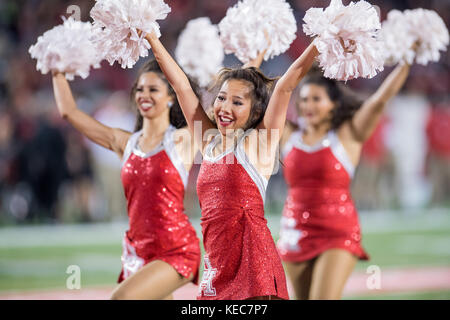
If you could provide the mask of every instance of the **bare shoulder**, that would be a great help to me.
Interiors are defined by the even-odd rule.
[[[124,149],[130,137],[133,133],[119,128],[114,128],[113,130],[114,138],[118,145]]]
[[[350,120],[342,124],[336,131],[337,136],[340,142],[344,148],[347,152],[353,164],[356,166],[359,161],[360,156],[363,144],[362,142],[355,138],[354,132],[354,128],[352,127],[352,123]]]
[[[176,144],[180,143],[185,142],[191,138],[191,134],[188,128],[187,127],[183,127],[183,128],[176,129],[174,133],[174,140]]]
[[[259,143],[261,139],[260,134],[260,130],[256,129],[251,129],[251,131],[250,132],[246,132],[246,135],[243,142],[244,142],[244,147],[247,154],[248,154],[249,150],[250,150],[254,147],[256,151],[257,143]]]
[[[336,133],[339,139],[342,143],[349,144],[362,144],[362,142],[358,139],[352,119],[350,119],[346,121],[336,130]]]
[[[195,153],[198,149],[198,144],[193,137],[190,131],[187,127],[182,127],[184,128],[177,129],[174,133],[173,139],[175,144],[180,150],[183,154],[185,153],[190,155],[193,151]]]
[[[133,133],[119,128],[114,128],[112,129],[113,137],[113,142],[111,146],[112,150],[121,158],[122,158],[124,152],[129,139]]]
[[[194,139],[192,139],[190,131],[187,127],[182,127],[184,128],[176,129],[173,135],[174,145],[175,143],[175,148],[178,154],[181,158],[185,167],[185,169],[189,172],[193,162],[197,150]]]
[[[282,134],[280,140],[280,147],[283,148],[289,140],[293,132],[294,133],[297,129],[298,131],[298,126],[287,120]]]

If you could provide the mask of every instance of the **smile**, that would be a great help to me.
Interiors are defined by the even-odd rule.
[[[221,115],[218,116],[218,117],[220,125],[224,127],[229,126],[233,121],[234,123],[234,119],[233,118]]]
[[[139,104],[140,108],[144,111],[147,111],[153,107],[154,105],[153,103],[146,101],[141,101],[143,102],[139,102]]]

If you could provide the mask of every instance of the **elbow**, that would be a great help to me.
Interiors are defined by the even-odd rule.
[[[69,118],[69,113],[65,111],[60,111],[59,113],[62,119],[67,121]]]
[[[66,113],[60,113],[61,118],[64,120],[68,120],[68,114]]]
[[[67,110],[59,110],[60,117],[64,120],[67,121],[69,121],[71,117],[72,113]]]
[[[288,83],[282,81],[278,81],[276,85],[274,91],[276,91],[280,94],[293,94],[291,93],[295,90],[296,86],[288,84]]]

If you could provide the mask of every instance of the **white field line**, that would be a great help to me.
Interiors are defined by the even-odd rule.
[[[23,247],[60,246],[101,245],[112,245],[116,244],[120,246],[124,232],[128,229],[127,221],[111,223],[76,224],[68,225],[50,225],[6,227],[0,228],[0,248],[19,248]],[[378,233],[415,232],[441,230],[449,230],[450,235],[450,213],[445,209],[440,210],[430,210],[425,213],[387,212],[360,212],[360,219],[363,236],[365,234]],[[277,237],[279,233],[281,215],[267,215],[268,225],[273,235]],[[198,236],[201,240],[200,218],[196,217],[191,219],[192,224],[196,228]]]

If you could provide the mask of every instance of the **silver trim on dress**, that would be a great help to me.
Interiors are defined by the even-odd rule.
[[[352,179],[354,175],[355,168],[350,159],[347,152],[340,141],[335,131],[330,131],[318,142],[312,146],[308,145],[303,142],[302,133],[301,131],[294,131],[291,135],[288,141],[283,149],[283,157],[286,157],[287,155],[292,149],[294,147],[308,153],[313,153],[325,148],[330,147],[331,150],[336,159],[340,162],[347,172]]]
[[[260,193],[264,204],[265,202],[265,197],[268,181],[265,177],[261,175],[249,160],[247,155],[244,149],[244,141],[245,137],[249,135],[253,129],[248,129],[239,139],[237,145],[233,147],[226,150],[220,154],[214,157],[212,152],[217,145],[221,141],[222,137],[220,133],[216,135],[212,141],[206,146],[204,154],[204,160],[211,162],[217,162],[228,154],[233,152],[237,160],[243,167],[253,181],[256,185]]]
[[[152,156],[158,153],[163,150],[165,150],[175,168],[176,168],[183,182],[184,187],[187,187],[189,173],[184,166],[183,160],[179,155],[176,150],[173,135],[177,129],[173,126],[169,125],[168,129],[165,131],[164,136],[161,142],[153,149],[149,152],[145,153],[140,149],[138,144],[139,138],[142,135],[143,131],[142,129],[136,132],[131,135],[128,141],[125,149],[122,163],[122,167],[128,159],[132,153],[142,158],[147,158]]]

